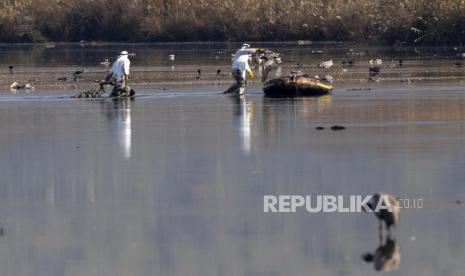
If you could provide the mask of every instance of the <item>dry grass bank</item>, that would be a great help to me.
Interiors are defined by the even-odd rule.
[[[230,40],[343,40],[385,43],[405,42],[423,44],[457,44],[465,42],[465,1],[461,0],[278,0],[89,0],[3,0],[0,4],[0,41],[26,42],[35,41],[78,41],[82,40],[115,41],[188,41],[211,40],[217,41]]]

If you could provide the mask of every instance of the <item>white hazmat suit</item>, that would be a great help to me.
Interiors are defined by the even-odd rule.
[[[254,77],[252,71],[248,63],[250,56],[258,51],[262,50],[259,48],[250,48],[249,44],[244,44],[241,48],[237,50],[233,58],[232,63],[232,74],[236,81],[230,88],[223,93],[232,93],[237,91],[239,94],[243,94],[245,87],[246,76],[248,72],[250,77]]]
[[[111,69],[109,73],[110,78],[117,82],[118,83],[125,81],[125,77],[129,76],[130,61],[128,57],[128,52],[124,51],[121,54],[113,64]]]

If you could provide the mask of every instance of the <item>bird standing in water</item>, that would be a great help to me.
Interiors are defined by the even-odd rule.
[[[367,205],[375,214],[378,219],[379,223],[380,235],[382,232],[382,223],[384,223],[390,237],[391,234],[391,228],[395,226],[398,222],[400,209],[399,205],[399,201],[393,196],[387,193],[379,192],[372,196],[370,200]],[[380,208],[382,207],[388,207],[386,208]],[[379,209],[376,207],[380,207]]]
[[[86,72],[83,70],[78,70],[74,72],[73,75],[73,80],[76,81],[81,78],[82,73]]]

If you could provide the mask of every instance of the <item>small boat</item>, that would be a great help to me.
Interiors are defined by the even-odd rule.
[[[331,92],[334,86],[321,82],[318,78],[310,77],[304,74],[292,73],[290,76],[277,78],[268,81],[264,83],[263,90],[266,96],[273,97],[288,97],[311,96],[318,96],[325,95]]]

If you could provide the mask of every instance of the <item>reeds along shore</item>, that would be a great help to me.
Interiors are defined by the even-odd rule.
[[[0,41],[9,42],[80,41],[126,41],[130,42],[149,41],[172,41],[277,40],[342,40],[393,44],[403,42],[411,44],[462,44],[465,40],[465,0],[273,0],[82,0],[1,0],[0,5]]]

